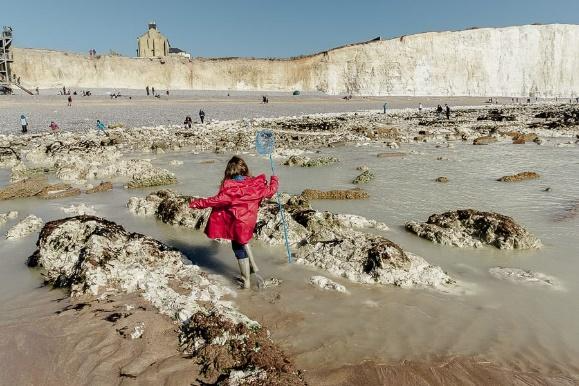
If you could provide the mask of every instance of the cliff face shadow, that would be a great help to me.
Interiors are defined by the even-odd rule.
[[[217,243],[213,243],[208,247],[189,244],[179,240],[168,240],[167,244],[181,251],[185,255],[188,260],[202,268],[204,270],[208,272],[221,275],[226,277],[230,277],[238,273],[235,269],[223,262],[219,255],[219,246]]]

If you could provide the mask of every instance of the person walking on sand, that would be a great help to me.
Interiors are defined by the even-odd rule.
[[[97,120],[96,125],[97,130],[100,130],[98,131],[106,134],[105,128],[106,130],[105,124],[99,120]]]
[[[450,112],[451,112],[450,108],[446,103],[445,106],[445,111],[447,120],[451,119],[450,118]]]
[[[55,133],[59,131],[59,127],[57,123],[53,121],[52,120],[49,126],[49,129],[50,127],[52,133]]]
[[[204,122],[205,117],[205,113],[202,109],[199,111],[199,115],[201,122],[202,125]]]
[[[192,127],[192,120],[191,116],[187,115],[185,118],[184,123],[185,127],[190,128]]]
[[[388,106],[387,102],[384,102],[383,107],[383,114],[386,114],[387,110],[387,106]]]
[[[422,112],[423,107],[422,103],[419,103],[418,109],[420,113],[421,112]]]
[[[68,107],[71,107],[72,105],[72,96],[69,95],[68,98]]]
[[[27,133],[28,122],[26,117],[25,115],[21,115],[20,120],[21,125],[22,129],[22,134]]]
[[[263,287],[263,280],[258,274],[259,270],[255,262],[249,243],[253,236],[253,232],[256,224],[258,211],[262,199],[270,198],[277,192],[279,181],[277,176],[272,175],[268,184],[264,173],[253,178],[246,163],[242,158],[235,156],[228,161],[218,194],[210,198],[192,199],[189,204],[189,208],[196,209],[212,208],[205,230],[206,235],[212,239],[222,239],[231,240],[231,245],[239,266],[241,277],[241,288],[250,289],[250,277],[252,272],[256,276],[258,287]]]
[[[437,107],[436,112],[438,117],[439,115],[440,117],[440,115],[443,111],[443,109],[441,105],[439,104]]]
[[[146,95],[149,96],[150,96],[150,90],[148,84],[146,87]]]

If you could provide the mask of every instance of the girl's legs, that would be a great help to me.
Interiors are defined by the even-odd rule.
[[[241,276],[243,283],[242,288],[246,289],[250,289],[250,274],[251,276],[250,262],[244,245],[239,243],[235,241],[232,241],[232,248],[236,257],[238,261]]]
[[[257,282],[257,287],[259,288],[263,288],[264,286],[264,281],[262,277],[258,274],[259,270],[258,266],[256,265],[252,250],[249,244],[249,243],[244,246],[247,255],[249,259],[251,271],[250,272],[254,274]]]

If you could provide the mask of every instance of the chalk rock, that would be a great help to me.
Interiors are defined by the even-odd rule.
[[[176,167],[181,166],[185,163],[183,161],[179,160],[173,160],[170,162],[170,166],[171,165]]]
[[[489,269],[490,274],[497,279],[510,281],[514,283],[548,287],[555,289],[562,289],[561,283],[555,278],[551,276],[538,272],[516,268],[494,267]]]
[[[94,206],[87,206],[86,204],[82,203],[78,205],[72,205],[69,207],[61,207],[60,209],[67,214],[74,215],[95,215],[96,212]]]
[[[43,221],[42,219],[34,215],[30,215],[15,225],[8,231],[6,235],[6,239],[19,239],[27,236],[32,233],[38,231],[42,227]]]
[[[0,213],[0,225],[6,224],[5,223],[9,220],[14,219],[18,217],[18,212],[16,211],[11,211],[7,213]]]
[[[331,280],[323,276],[312,276],[309,281],[311,284],[316,286],[322,289],[344,293],[348,293],[346,287]]]
[[[12,167],[16,165],[20,162],[20,156],[18,150],[8,146],[0,146],[0,167]]]
[[[199,362],[203,382],[213,384],[220,380],[227,379],[234,370],[248,373],[256,369],[262,369],[261,377],[266,384],[285,385],[305,385],[290,358],[271,341],[268,331],[233,307],[232,303],[221,298],[232,291],[212,279],[197,266],[183,263],[185,259],[181,253],[158,241],[137,233],[129,233],[122,227],[110,221],[92,216],[77,216],[47,223],[42,230],[37,244],[38,248],[28,260],[29,267],[43,267],[43,274],[46,280],[56,286],[70,287],[72,296],[84,294],[96,296],[100,293],[113,291],[124,293],[138,292],[162,313],[174,318],[180,325],[180,344],[185,354],[190,355]],[[136,337],[141,331],[134,331]]]
[[[368,183],[374,179],[375,177],[374,173],[368,170],[366,170],[356,177],[352,182],[354,184],[363,184]]]
[[[527,172],[522,172],[514,175],[504,176],[498,179],[497,180],[497,181],[506,182],[517,182],[521,181],[537,179],[541,177],[540,176],[539,174],[535,172],[531,172],[525,171]]]
[[[405,225],[407,230],[418,235],[418,236],[437,243],[459,247],[481,247],[485,245],[490,245],[500,249],[523,249],[538,248],[542,245],[538,239],[517,223],[510,217],[491,212],[483,212],[470,209],[465,209],[430,215],[426,223],[409,222]]]

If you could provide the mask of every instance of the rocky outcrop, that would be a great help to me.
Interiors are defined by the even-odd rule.
[[[161,312],[177,320],[181,324],[180,341],[184,353],[193,357],[201,365],[202,383],[220,385],[247,384],[276,385],[305,385],[300,375],[291,361],[271,340],[267,330],[235,309],[231,303],[222,299],[222,295],[230,293],[229,289],[211,279],[195,265],[182,263],[185,259],[182,254],[158,241],[140,234],[127,232],[123,227],[104,219],[92,216],[77,216],[47,223],[42,230],[37,244],[38,248],[28,261],[29,266],[42,268],[46,281],[56,286],[70,288],[72,296],[84,294],[102,296],[111,293],[127,293],[138,292]]]
[[[497,181],[504,182],[516,182],[530,180],[541,178],[540,177],[539,173],[526,171],[527,172],[523,172],[513,175],[504,176],[498,179],[497,180]]]
[[[389,284],[409,288],[432,288],[449,293],[458,290],[455,281],[443,272],[441,268],[428,264],[423,258],[402,250],[399,246],[382,236],[363,232],[364,228],[388,229],[383,224],[357,216],[316,211],[312,209],[307,199],[302,196],[294,196],[282,195],[281,199],[284,206],[289,238],[295,262],[322,269],[336,276],[342,276],[357,283]],[[163,190],[143,198],[130,198],[128,205],[131,212],[143,215],[154,215],[160,220],[166,223],[200,230],[204,229],[210,210],[192,210],[188,208],[189,196],[181,196],[171,191]],[[263,201],[260,208],[254,234],[255,239],[270,244],[282,246],[284,242],[280,212],[276,200]]]
[[[151,170],[150,172],[143,175],[134,174],[133,179],[128,182],[127,187],[129,189],[133,189],[169,185],[177,184],[177,180],[173,173],[170,172],[163,169],[156,170]]]
[[[407,230],[421,237],[439,244],[461,247],[480,247],[488,245],[501,249],[523,249],[538,248],[542,245],[539,240],[516,222],[510,217],[491,212],[483,212],[470,209],[466,209],[431,215],[426,223],[409,222],[405,225]]]
[[[35,177],[33,178],[29,178],[19,181],[12,183],[4,188],[0,189],[0,200],[7,200],[17,198],[25,198],[34,196],[38,194],[49,185],[47,177]]]
[[[497,141],[497,138],[493,136],[484,136],[474,139],[473,144],[474,145],[487,145],[498,142]]]
[[[42,227],[43,221],[42,219],[34,215],[30,215],[12,227],[6,234],[6,239],[19,239],[28,236],[28,235],[37,231]]]
[[[111,182],[101,182],[101,183],[85,191],[86,194],[90,194],[109,191],[113,189],[113,186]]]
[[[510,121],[515,121],[516,117],[513,115],[507,115],[502,111],[504,110],[492,109],[494,110],[489,110],[486,115],[482,115],[477,118],[478,121],[483,121],[488,120],[497,122]]]
[[[20,156],[18,151],[11,147],[7,146],[0,146],[0,167],[11,167],[17,165],[20,161]]]
[[[324,191],[317,190],[313,189],[306,189],[300,194],[305,198],[311,200],[342,200],[361,199],[365,199],[369,198],[369,194],[361,189],[336,190]]]
[[[448,183],[449,181],[448,177],[442,176],[441,177],[437,177],[435,180],[436,182],[443,183]]]
[[[354,179],[352,182],[354,184],[365,184],[371,182],[374,178],[375,180],[375,175],[372,171],[366,170],[356,177]]]
[[[494,277],[500,280],[506,280],[517,284],[521,284],[546,287],[562,290],[562,286],[558,279],[548,275],[538,272],[516,268],[497,267],[489,268],[489,273]]]
[[[314,158],[304,156],[300,156],[296,155],[297,156],[292,156],[284,162],[284,165],[289,166],[312,167],[317,167],[326,166],[340,161],[337,158],[329,156]]]
[[[62,183],[57,184],[53,184],[47,186],[39,192],[36,196],[43,199],[55,199],[69,197],[79,195],[81,192],[79,188],[73,188],[70,184]]]

